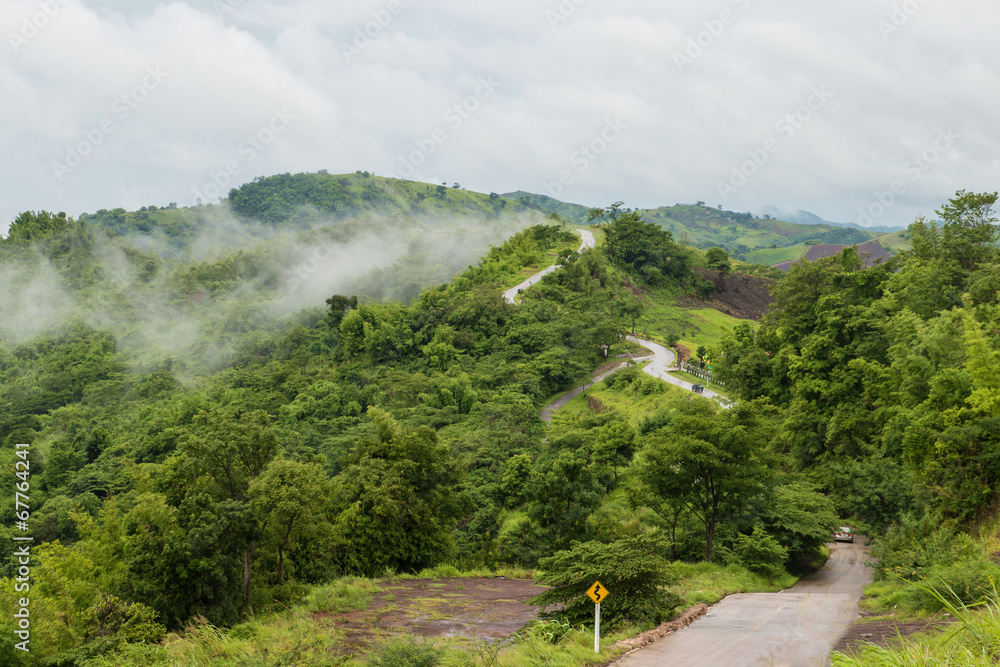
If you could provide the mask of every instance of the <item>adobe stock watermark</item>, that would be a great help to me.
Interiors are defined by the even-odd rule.
[[[744,186],[770,161],[771,157],[779,152],[783,143],[793,138],[834,95],[825,85],[813,86],[804,103],[791,112],[779,117],[774,126],[776,134],[767,138],[759,148],[750,149],[747,153],[748,159],[732,167],[728,181],[717,181],[716,186],[723,203]]]
[[[454,132],[458,131],[466,121],[481,108],[482,104],[494,97],[496,91],[503,84],[490,76],[485,79],[481,78],[473,93],[454,105],[443,113],[442,118],[447,127],[437,127],[422,139],[414,140],[415,149],[404,155],[397,156],[397,173],[389,176],[393,178],[399,177],[408,178],[414,176],[419,168],[437,151],[439,147],[447,142]]]
[[[358,56],[374,42],[389,26],[392,22],[405,8],[400,0],[389,0],[384,9],[375,10],[371,12],[372,20],[355,28],[355,36],[352,42],[341,44],[341,51],[348,63]]]
[[[16,32],[12,31],[8,33],[8,40],[15,54],[32,39],[39,34],[70,0],[43,0],[36,5],[40,8],[30,15],[22,18],[20,29]]]
[[[213,5],[217,17],[222,18],[227,14],[233,12],[242,4],[243,0],[214,0]]]
[[[918,182],[944,154],[952,149],[961,136],[948,127],[939,129],[935,140],[921,151],[913,155],[899,167],[901,171],[911,183]],[[858,224],[864,226],[872,226],[892,208],[899,199],[908,192],[907,182],[902,179],[896,179],[890,184],[888,190],[874,191],[873,200],[869,204],[858,208]]]
[[[586,3],[587,0],[561,0],[555,10],[546,10],[545,16],[552,31],[555,31],[559,25],[568,21],[575,13],[579,7]]]
[[[884,39],[888,41],[893,33],[897,32],[902,29],[919,10],[926,4],[928,0],[905,0],[900,4],[893,4],[891,14],[888,20],[881,19],[877,22],[877,26]]]
[[[604,127],[593,139],[582,145],[570,155],[569,161],[578,174],[585,173],[596,161],[602,155],[620,138],[628,126],[623,123],[619,117],[607,119]],[[555,181],[543,182],[543,187],[551,197],[557,198],[562,194],[564,187],[572,185],[577,180],[572,170],[564,169],[559,172]]]
[[[689,37],[688,42],[683,50],[674,52],[673,59],[678,71],[682,73],[687,66],[692,65],[698,59],[721,38],[729,26],[735,23],[739,15],[736,11],[727,8],[721,11],[716,18],[703,21],[704,29],[693,37]],[[731,0],[737,6],[740,12],[746,11],[751,5],[752,0]]]
[[[98,147],[103,144],[107,136],[111,134],[147,100],[152,92],[158,88],[169,75],[158,66],[147,66],[145,75],[138,84],[114,99],[110,106],[111,115],[100,120],[95,127],[85,129],[80,140],[73,144],[66,146],[65,154],[61,162],[57,160],[52,162],[52,167],[57,180],[60,181],[81,166],[87,157],[93,154]]]
[[[288,112],[286,108],[280,110],[274,109],[271,118],[256,132],[248,136],[236,149],[236,155],[243,160],[235,158],[228,160],[222,169],[212,172],[209,181],[200,189],[194,189],[195,204],[207,203],[225,196],[228,192],[227,187],[233,182],[233,178],[241,174],[245,165],[251,163],[283,132],[287,129],[296,116]]]

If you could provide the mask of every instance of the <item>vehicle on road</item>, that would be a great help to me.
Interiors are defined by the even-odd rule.
[[[693,384],[691,388],[693,392],[698,393],[702,393],[704,392],[704,388],[702,385],[698,384]]]
[[[835,532],[834,537],[834,541],[844,541],[853,543],[854,537],[853,529],[849,527],[842,526],[839,530]]]

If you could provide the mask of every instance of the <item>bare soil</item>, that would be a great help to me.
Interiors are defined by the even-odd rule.
[[[773,300],[768,287],[774,281],[757,277],[740,274],[728,275],[724,280],[720,280],[717,272],[707,269],[696,268],[691,270],[702,278],[713,283],[715,287],[714,298],[703,302],[706,305],[738,318],[743,319],[758,320],[770,311]]]
[[[929,619],[913,621],[873,620],[866,620],[872,615],[862,611],[860,617],[834,647],[834,651],[849,654],[860,652],[868,644],[873,644],[885,646],[913,634],[943,628],[950,623],[937,619]]]
[[[403,634],[430,637],[476,637],[482,640],[492,641],[510,636],[537,617],[539,608],[528,604],[529,599],[542,593],[547,588],[522,580],[487,578],[386,580],[379,583],[380,591],[366,610],[339,614],[315,613],[316,620],[326,620],[333,627],[345,634],[343,655],[366,653],[373,643],[378,643],[391,636]]]

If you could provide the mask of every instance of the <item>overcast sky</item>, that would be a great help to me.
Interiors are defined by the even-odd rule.
[[[103,208],[194,204],[262,175],[327,169],[331,174],[361,170],[489,192],[533,191],[592,206],[623,200],[629,206],[648,207],[700,200],[734,210],[805,209],[834,221],[906,225],[919,213],[929,214],[957,190],[995,191],[1000,183],[1000,38],[1000,4],[994,0],[843,0],[835,3],[794,0],[724,0],[693,2],[654,0],[508,0],[356,0],[352,2],[215,0],[162,3],[146,0],[0,0],[0,149],[0,232],[22,211],[44,209],[77,215]]]

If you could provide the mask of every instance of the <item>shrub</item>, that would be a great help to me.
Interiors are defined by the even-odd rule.
[[[428,642],[410,638],[393,640],[383,645],[376,654],[370,657],[366,664],[375,667],[433,667],[439,664],[444,656],[445,650],[436,646],[433,642]]]
[[[594,616],[593,601],[585,594],[591,584],[599,580],[608,591],[607,600],[601,603],[602,626],[611,629],[627,624],[658,623],[669,618],[674,607],[681,603],[677,596],[662,589],[675,581],[669,564],[659,553],[663,545],[659,539],[646,535],[625,538],[609,543],[596,542],[574,543],[572,547],[541,560],[540,567],[545,574],[538,580],[553,587],[532,600],[532,604],[547,606],[558,605],[560,609],[543,615],[549,618],[556,618],[574,625],[588,622]]]
[[[971,605],[990,598],[996,592],[994,584],[1000,576],[1000,568],[991,562],[975,558],[967,558],[956,562],[934,566],[925,571],[925,583],[920,585],[914,584],[908,587],[902,601],[905,606],[935,612],[946,608],[941,595],[946,595],[949,600]]]
[[[751,536],[740,534],[736,540],[733,551],[739,562],[752,572],[770,577],[780,576],[784,571],[783,566],[787,558],[787,550],[782,546],[760,526],[756,526]]]

